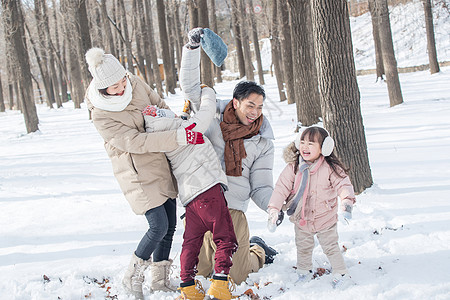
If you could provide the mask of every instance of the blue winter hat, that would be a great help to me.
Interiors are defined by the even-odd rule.
[[[203,49],[208,56],[215,65],[219,67],[223,64],[225,59],[227,55],[227,46],[222,39],[218,35],[208,28],[203,28],[203,35],[201,38],[201,45]]]

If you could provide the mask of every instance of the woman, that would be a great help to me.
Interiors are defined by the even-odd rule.
[[[169,272],[172,262],[169,258],[176,222],[176,203],[177,189],[167,159],[163,152],[174,150],[180,145],[203,143],[202,134],[183,128],[161,132],[146,133],[142,111],[149,105],[155,105],[161,108],[168,108],[164,101],[146,84],[138,77],[128,73],[113,55],[104,53],[103,49],[93,48],[86,53],[86,60],[93,78],[86,93],[86,102],[92,113],[93,123],[105,142],[105,148],[111,160],[114,173],[125,196],[134,212],[147,218],[149,227],[133,254],[131,261],[123,280],[125,287],[138,298],[143,298],[142,287],[145,269],[150,266],[152,277],[151,290],[175,291],[177,287],[170,285]],[[153,254],[153,263],[149,260]]]

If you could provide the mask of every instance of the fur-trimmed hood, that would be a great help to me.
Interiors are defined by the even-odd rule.
[[[288,164],[297,162],[299,158],[299,152],[294,142],[291,142],[283,151],[283,157],[284,161]]]

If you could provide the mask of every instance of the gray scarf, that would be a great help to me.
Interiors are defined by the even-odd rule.
[[[325,158],[321,155],[319,159],[312,164],[308,164],[300,155],[299,157],[300,161],[297,176],[301,176],[301,181],[296,193],[294,196],[292,201],[287,211],[287,215],[290,216],[294,214],[296,210],[301,199],[303,199],[302,204],[302,214],[300,222],[300,225],[306,225],[306,221],[304,219],[304,210],[306,199],[309,189],[309,184],[310,174],[314,174],[318,169],[321,165]]]

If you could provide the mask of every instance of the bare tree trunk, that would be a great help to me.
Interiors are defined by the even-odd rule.
[[[39,104],[42,104],[43,102],[44,97],[43,96],[40,86],[39,81],[35,78],[36,77],[32,75],[34,74],[31,74],[32,80],[35,82],[36,86],[37,91],[38,89],[39,97]]]
[[[100,4],[96,1],[98,0],[86,0],[87,9],[89,20],[89,28],[91,28],[90,35],[92,44],[94,47],[98,47],[104,49],[101,27],[102,26],[101,19]]]
[[[291,91],[296,95],[295,99],[297,111],[297,120],[304,126],[310,126],[317,123],[321,115],[321,111],[319,93],[316,70],[315,58],[312,54],[314,49],[312,33],[311,12],[310,2],[306,1],[289,1],[291,17],[291,39],[292,43],[291,47],[292,51],[293,75],[287,77],[292,77]]]
[[[246,67],[242,43],[241,31],[241,27],[239,19],[239,12],[238,3],[240,3],[240,0],[231,0],[232,18],[232,25],[234,33],[235,42],[236,48],[236,53],[238,61],[238,66],[239,70],[240,78],[244,77],[246,74]]]
[[[376,0],[376,6],[377,16],[379,16],[380,42],[382,50],[383,61],[384,69],[386,73],[386,79],[391,107],[399,104],[403,103],[402,95],[395,56],[391,30],[390,24],[388,7],[387,0]]]
[[[58,32],[59,24],[56,12],[57,10],[56,5],[56,1],[52,0],[53,17],[54,21],[55,33],[55,46],[53,50],[57,60],[61,61],[60,62],[57,66],[57,72],[59,80],[61,94],[62,102],[67,102],[67,85],[66,76],[63,75],[63,71],[66,75],[67,74],[67,70],[65,68],[65,63],[63,63],[64,57],[64,55],[61,55],[61,52],[59,40],[59,30]]]
[[[9,109],[12,110],[14,109],[14,85],[11,83],[8,84],[9,100]]]
[[[2,14],[4,34],[7,45],[7,47],[11,50],[6,52],[11,55],[11,62],[16,75],[16,83],[20,84],[19,89],[21,94],[18,98],[21,103],[21,107],[25,122],[27,133],[35,132],[39,130],[38,125],[39,121],[33,96],[31,74],[26,42],[23,25],[24,23],[24,19],[21,11],[20,2],[12,0],[2,0]]]
[[[295,93],[293,77],[291,74],[293,74],[292,45],[289,21],[289,13],[287,3],[286,1],[279,1],[279,18],[280,22],[281,42],[282,59],[284,74],[287,74],[284,77],[285,88],[286,88],[288,104],[292,104],[296,102],[296,97]]]
[[[3,89],[1,77],[1,71],[0,73],[0,112],[5,112],[5,106],[3,94]]]
[[[101,0],[101,8],[102,20],[104,36],[104,44],[107,45],[106,52],[110,53],[116,57],[118,57],[117,54],[111,29],[107,10],[106,3],[107,0]]]
[[[429,60],[430,70],[431,74],[438,73],[440,70],[437,58],[436,46],[435,39],[433,21],[433,17],[431,4],[431,0],[423,0],[425,19],[427,38],[427,47]]]
[[[83,83],[85,89],[87,89],[92,78],[88,70],[87,65],[85,59],[85,54],[92,46],[90,35],[89,21],[88,20],[86,6],[86,0],[77,0],[77,4],[74,8],[76,9],[77,19],[76,25],[81,37],[78,49],[78,60],[80,65]],[[83,100],[80,101],[83,102]]]
[[[140,32],[143,44],[143,54],[145,61],[145,65],[144,69],[147,83],[153,88],[155,88],[155,81],[152,67],[151,66],[152,58],[151,60],[151,55],[156,55],[156,53],[151,54],[150,52],[148,28],[147,24],[146,17],[143,0],[136,0],[137,9],[135,15],[139,17],[138,20],[138,24],[139,24],[136,28],[136,33]]]
[[[198,17],[199,17],[198,12],[197,0],[187,0],[187,4],[189,17],[189,23],[190,29],[192,29],[198,27],[199,22]]]
[[[166,24],[165,11],[165,7],[164,0],[156,0],[158,17],[159,32],[162,52],[165,75],[166,93],[175,94],[175,85],[176,87],[175,77],[173,71],[173,61],[171,61],[170,56],[167,29]]]
[[[148,37],[149,47],[151,55],[151,63],[153,67],[154,82],[155,82],[158,93],[161,98],[163,98],[163,90],[161,74],[160,72],[157,53],[155,43],[153,26],[152,9],[151,0],[145,0],[145,8],[147,21],[148,31]]]
[[[79,57],[81,45],[78,41],[81,41],[82,37],[78,25],[77,13],[78,9],[77,4],[70,0],[61,0],[61,7],[65,22],[64,22],[66,46],[70,44],[73,46],[68,47],[69,54],[67,61],[69,65],[69,69],[71,85],[70,88],[71,92],[70,94],[75,108],[81,108],[81,104],[84,99],[84,93],[85,89],[83,82],[82,70],[79,63],[80,59]],[[83,65],[87,64],[83,60]],[[70,43],[70,41],[75,41],[74,43]]]
[[[258,74],[259,78],[259,82],[262,86],[263,85],[265,84],[262,65],[261,55],[259,45],[258,33],[257,28],[256,21],[254,13],[254,9],[253,2],[252,0],[249,1],[250,8],[249,19],[250,19],[252,35],[252,39],[254,46],[255,56],[257,64]]]
[[[138,69],[141,73],[140,74],[144,80],[148,83],[149,82],[145,68],[144,61],[144,57],[142,53],[142,47],[141,42],[143,41],[142,36],[142,32],[141,28],[139,24],[139,15],[144,15],[141,13],[143,12],[138,10],[137,5],[137,0],[133,0],[132,5],[132,15],[133,25],[135,33],[136,52],[137,58],[137,63]]]
[[[208,8],[209,13],[210,27],[215,33],[219,34],[218,31],[217,25],[216,10],[215,0],[208,0]],[[218,66],[213,65],[213,72],[216,78],[216,83],[222,83],[221,67],[216,67]]]
[[[120,36],[123,31],[123,23],[120,17],[119,10],[119,1],[124,1],[122,0],[115,0],[111,2],[113,3],[112,7],[112,11],[111,13],[113,25],[116,29],[113,33],[116,48],[118,57],[117,57],[125,69],[127,68],[125,58],[124,42],[121,38]]]
[[[45,36],[46,48],[48,54],[49,70],[50,77],[57,108],[62,108],[62,102],[60,96],[60,91],[58,83],[58,79],[56,70],[55,65],[55,61],[54,52],[52,47],[52,43],[49,26],[49,20],[48,15],[47,4],[45,0],[40,0],[42,1],[41,6],[42,10],[43,24],[44,33],[40,33]]]
[[[254,81],[254,75],[253,60],[251,54],[248,35],[248,28],[246,20],[245,11],[245,6],[243,0],[237,0],[239,7],[240,14],[238,12],[241,34],[241,38],[243,49],[245,69],[246,76],[248,81]]]
[[[123,28],[123,36],[125,40],[126,53],[126,57],[127,67],[128,71],[134,74],[133,59],[131,41],[129,37],[128,26],[127,22],[125,6],[124,5],[124,1],[119,1],[120,5],[121,17]]]
[[[280,101],[284,101],[287,99],[284,88],[283,71],[282,73],[280,50],[279,52],[280,46],[278,26],[278,7],[277,0],[272,0],[272,15],[271,38],[271,47],[272,63],[274,67],[277,84],[279,93]]]
[[[172,0],[172,11],[174,22],[174,26],[173,28],[175,36],[176,57],[178,70],[179,69],[180,69],[182,57],[182,48],[184,44],[183,41],[180,26],[181,23],[179,15],[179,10],[180,2],[177,0]]]
[[[14,87],[14,92],[16,96],[16,100],[17,110],[23,112],[22,107],[23,106],[22,101],[22,95],[23,94],[19,93],[19,85],[17,80],[16,79],[13,85]],[[17,77],[16,75],[15,78]],[[25,118],[25,115],[24,116]]]
[[[315,40],[315,50],[320,92],[320,98],[324,125],[336,142],[335,152],[350,169],[349,176],[354,187],[356,193],[360,193],[373,184],[368,157],[367,147],[362,119],[360,104],[360,96],[354,63],[347,1],[337,0],[312,0],[313,35]]]
[[[213,88],[214,84],[214,77],[213,77],[211,61],[204,51],[201,51],[201,82]],[[209,28],[209,20],[208,15],[207,0],[198,0],[198,5],[201,9],[198,10],[199,16],[199,26],[203,28]]]
[[[42,76],[42,79],[46,93],[49,108],[53,108],[53,103],[55,103],[55,97],[52,84],[51,79],[48,68],[49,65],[47,57],[46,45],[44,32],[45,32],[44,25],[45,21],[43,20],[42,5],[42,0],[34,0],[36,25],[38,33],[38,46],[34,41],[31,36],[31,32],[29,32],[30,40],[33,46],[35,46],[37,50],[36,56],[37,60],[41,62],[39,66],[40,71]]]
[[[173,16],[173,6],[171,7],[169,1],[168,3],[169,5],[167,10],[166,11],[167,28],[168,32],[169,46],[170,60],[172,63],[172,71],[174,75],[175,85],[176,87],[177,79],[177,63],[176,58],[178,54],[177,46],[177,42],[174,29],[175,27]]]
[[[44,79],[44,75],[43,74],[45,73],[44,69],[45,65],[41,59],[41,58],[37,49],[36,44],[33,38],[26,22],[24,24],[29,37],[29,39],[35,55],[37,64],[38,64],[39,70],[43,79],[44,84],[44,88],[46,91],[46,95],[47,95],[46,99],[47,105],[51,110],[53,107],[51,100],[49,96],[50,90],[48,90],[50,87],[47,81],[48,79],[49,78]]]
[[[376,65],[376,74],[377,78],[376,82],[378,79],[383,80],[383,75],[385,74],[384,70],[381,46],[379,28],[379,16],[376,15],[377,12],[375,8],[376,6],[375,0],[368,0],[368,5],[372,20],[372,27],[374,42],[375,51]]]

